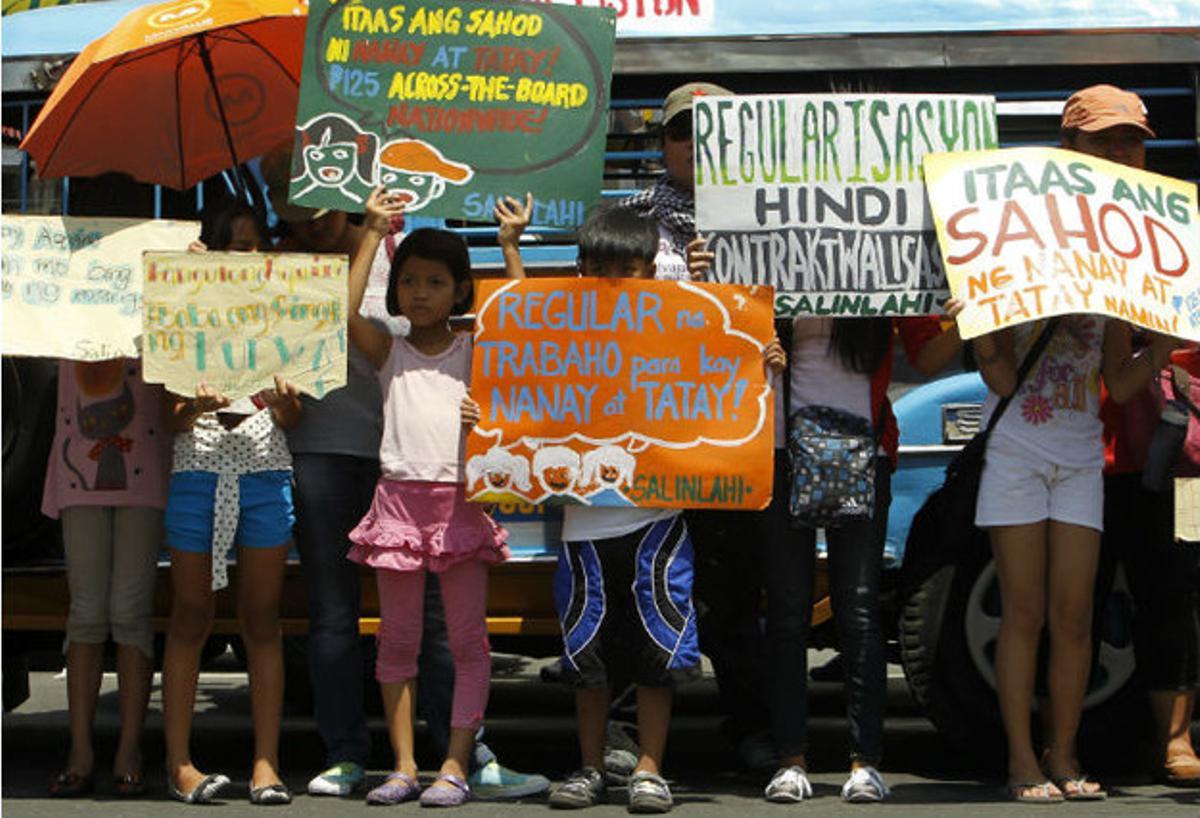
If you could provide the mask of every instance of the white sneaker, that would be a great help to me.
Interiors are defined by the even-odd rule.
[[[879,802],[889,797],[891,793],[879,772],[874,767],[867,766],[854,769],[842,789],[841,798],[847,802],[856,803]]]
[[[806,798],[811,798],[813,794],[812,787],[804,769],[798,766],[790,766],[777,771],[765,789],[765,797],[767,801],[777,803],[791,803],[800,802]]]

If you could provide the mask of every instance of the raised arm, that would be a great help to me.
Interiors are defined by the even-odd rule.
[[[524,204],[512,197],[505,197],[496,201],[493,213],[499,224],[498,241],[504,259],[506,277],[510,279],[525,279],[526,275],[519,247],[519,239],[532,220],[533,198],[531,193],[527,193]]]
[[[1171,351],[1182,344],[1176,338],[1150,332],[1150,344],[1134,353],[1132,349],[1132,329],[1128,323],[1110,318],[1105,325],[1102,370],[1105,385],[1112,400],[1119,404],[1124,403],[1143,389],[1170,361]]]
[[[1015,391],[1018,365],[1016,361],[1012,333],[1010,329],[1000,329],[974,339],[974,354],[981,376],[990,390],[1003,397],[1009,396]],[[952,298],[945,303],[947,317],[955,318],[963,311],[965,304],[960,299]]]
[[[1017,387],[1017,364],[1012,333],[1007,327],[979,337],[974,340],[974,352],[981,376],[991,390],[1002,397],[1011,396]]]
[[[372,265],[381,242],[389,230],[391,218],[404,212],[404,204],[380,186],[370,194],[365,206],[364,233],[351,262],[348,310],[348,323],[351,342],[363,351],[377,369],[383,368],[390,352],[392,339],[388,332],[360,315],[361,308]]]

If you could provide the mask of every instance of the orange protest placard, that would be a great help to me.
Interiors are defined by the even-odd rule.
[[[482,419],[467,439],[467,486],[470,499],[483,502],[559,502],[600,506],[764,508],[771,498],[774,442],[773,394],[764,372],[763,348],[774,337],[772,288],[625,279],[576,278],[481,282],[478,286],[471,395],[481,404]]]

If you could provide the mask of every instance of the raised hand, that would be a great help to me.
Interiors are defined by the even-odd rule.
[[[371,193],[365,204],[365,219],[364,223],[367,229],[381,237],[386,236],[390,231],[393,218],[402,216],[405,211],[405,205],[403,200],[380,186]]]
[[[533,209],[533,200],[532,193],[527,193],[524,204],[512,197],[506,196],[497,200],[493,210],[493,214],[499,224],[498,241],[500,245],[516,246],[521,236],[530,223]]]

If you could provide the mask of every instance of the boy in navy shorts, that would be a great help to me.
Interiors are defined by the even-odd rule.
[[[639,758],[629,782],[629,812],[667,813],[673,805],[670,789],[660,774],[669,725],[674,683],[700,676],[700,656],[692,598],[693,549],[680,509],[569,506],[564,509],[563,543],[554,582],[554,595],[564,639],[563,678],[574,687],[582,766],[553,791],[548,802],[555,808],[571,809],[591,806],[605,800],[604,752],[612,677],[630,679],[636,684]],[[582,276],[616,278],[654,278],[659,236],[656,222],[627,208],[600,208],[584,222],[578,233],[579,266]],[[516,242],[521,225],[508,238],[505,254],[508,278],[525,278]],[[764,361],[775,372],[783,371],[787,359],[776,339],[764,348]]]
[[[554,582],[554,595],[563,634],[563,670],[566,681],[574,686],[582,766],[549,796],[552,808],[579,808],[605,800],[604,749],[610,697],[610,670],[623,661],[625,675],[637,685],[637,714],[640,757],[629,783],[629,811],[648,813],[668,812],[673,805],[670,791],[660,772],[667,737],[674,682],[699,677],[700,657],[692,599],[693,549],[679,509],[568,506],[564,510],[563,545]],[[578,233],[580,274],[598,277],[653,278],[659,235],[654,222],[627,209],[605,208],[590,216]]]

